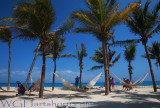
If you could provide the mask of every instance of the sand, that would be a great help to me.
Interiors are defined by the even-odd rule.
[[[57,108],[85,108],[89,107],[98,108],[160,108],[160,89],[158,89],[158,92],[153,92],[153,88],[148,86],[147,87],[143,87],[133,88],[133,89],[129,91],[124,90],[123,91],[121,86],[116,86],[114,90],[112,90],[108,96],[104,95],[104,87],[95,87],[90,90],[90,91],[83,93],[69,90],[65,88],[56,88],[53,92],[50,87],[45,87],[44,95],[43,99],[38,98],[38,92],[34,91],[31,96],[25,95],[20,96],[16,96],[17,91],[17,87],[11,87],[11,91],[6,91],[6,87],[2,87],[0,90],[0,108]]]

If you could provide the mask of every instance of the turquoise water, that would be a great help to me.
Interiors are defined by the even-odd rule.
[[[138,86],[152,86],[152,82],[150,81],[145,81]],[[55,87],[66,87],[61,83],[55,83]],[[0,83],[0,87],[6,87],[9,85],[6,83]],[[45,83],[44,86],[47,87],[52,87],[52,83]],[[96,83],[95,86],[104,86],[104,83]],[[17,87],[17,84],[15,83],[11,83],[11,85],[9,86],[13,87]],[[116,81],[115,85],[120,86],[121,84],[117,82]],[[156,84],[159,85],[160,85],[160,81],[156,81]],[[84,83],[82,85],[84,86],[88,83]],[[28,86],[29,88],[31,84],[28,84]],[[72,83],[73,85],[75,84],[73,83]],[[23,85],[24,85],[24,84],[23,83]]]

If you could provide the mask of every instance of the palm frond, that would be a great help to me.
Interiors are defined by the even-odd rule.
[[[4,42],[10,42],[12,39],[12,34],[10,30],[11,29],[6,28],[4,29],[0,29],[0,40]]]
[[[127,47],[125,47],[125,50],[124,55],[126,60],[129,61],[136,59],[135,58],[136,51],[136,47],[135,43],[133,43]]]
[[[121,53],[120,55],[119,53],[111,63],[113,64],[117,62],[120,58]]]
[[[62,35],[68,32],[71,32],[69,31],[73,28],[74,22],[73,20],[67,20],[55,31],[55,35]]]
[[[0,20],[1,22],[10,23],[15,23],[16,22],[16,18],[6,17],[1,19]]]
[[[69,54],[60,54],[59,57],[77,57],[75,55]]]
[[[87,71],[91,71],[103,68],[103,65],[99,65],[101,66],[94,66]]]
[[[80,61],[81,62],[83,58],[87,56],[86,48],[85,47],[83,43],[82,42],[81,47],[79,50],[76,44],[77,54],[77,56]]]
[[[111,46],[117,46],[130,45],[133,43],[138,43],[142,41],[139,39],[131,39],[133,40],[128,40],[120,41],[116,41],[112,44],[109,45]]]

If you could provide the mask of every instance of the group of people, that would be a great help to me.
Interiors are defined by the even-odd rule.
[[[114,78],[110,76],[109,79],[109,81],[110,89],[112,89],[110,88],[114,89],[115,81],[115,79]],[[80,77],[77,76],[75,79],[75,85],[77,88],[79,83]],[[132,89],[132,87],[128,85],[125,85],[124,83],[123,88],[124,89],[128,90]],[[123,78],[123,81],[128,84],[131,84],[132,83],[129,79]]]
[[[18,81],[16,82],[18,85],[18,89],[17,87],[18,94],[16,94],[17,97],[18,95],[19,94],[24,95],[24,94],[27,89],[23,86],[24,85],[20,82]],[[35,84],[34,81],[28,89],[29,93],[29,97],[30,96],[32,91],[35,90]]]
[[[133,88],[130,86],[129,85],[129,84],[133,84],[132,83],[129,79],[123,78],[123,81],[128,84],[128,85],[123,84],[125,85],[123,85],[123,89],[129,90]]]

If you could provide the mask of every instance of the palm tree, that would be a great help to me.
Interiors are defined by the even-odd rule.
[[[83,63],[83,58],[87,56],[86,48],[85,47],[83,43],[81,45],[81,49],[79,50],[76,44],[77,53],[77,57],[79,61],[80,71],[80,88],[82,88],[82,77]]]
[[[152,43],[152,47],[147,46],[147,48],[150,53],[149,52],[150,59],[155,59],[156,61],[155,66],[156,64],[157,68],[160,67],[160,42],[159,44],[158,41],[156,41]],[[145,54],[143,55],[142,56],[142,57],[147,58],[146,54]],[[159,66],[158,66],[158,65],[159,65]]]
[[[94,66],[90,69],[88,70],[92,70],[99,69],[103,68],[103,51],[101,47],[100,46],[98,50],[95,50],[95,52],[94,57],[90,57],[90,59],[100,64],[102,64],[98,66]],[[119,60],[120,56],[120,54],[118,54],[112,61],[112,59],[116,52],[115,50],[113,51],[112,52],[109,48],[109,65],[111,68],[114,64],[115,63]]]
[[[8,44],[9,50],[9,54],[8,67],[8,85],[7,90],[10,90],[10,69],[11,55],[11,47],[12,37],[12,33],[10,29],[8,28],[1,29],[0,27],[0,40],[2,40],[2,42],[7,42]]]
[[[50,53],[52,54],[49,54],[45,57],[50,58],[52,58],[54,62],[54,73],[56,72],[56,61],[58,58],[65,57],[76,57],[74,55],[70,54],[59,54],[65,49],[66,45],[64,43],[64,37],[60,38],[59,36],[55,36],[54,33],[53,33],[48,34],[52,37],[50,40]],[[52,84],[52,92],[54,89],[55,77],[55,73],[54,75],[53,73],[53,77],[52,81],[53,79]]]
[[[39,97],[42,98],[43,96],[44,87],[45,71],[45,63],[46,53],[46,49],[49,44],[48,39],[48,32],[51,28],[53,23],[54,23],[55,19],[55,12],[53,9],[53,7],[50,0],[34,0],[29,2],[25,1],[18,4],[16,6],[13,11],[13,14],[16,19],[16,25],[24,26],[22,27],[24,28],[20,30],[24,33],[26,32],[31,34],[33,35],[26,35],[27,39],[29,37],[34,37],[35,39],[39,39],[43,49],[43,55],[42,59],[43,59],[42,69],[41,82],[40,86]]]
[[[67,20],[60,26],[60,27],[53,32],[48,33],[50,43],[53,44],[54,44],[54,42],[56,38],[59,39],[59,41],[56,42],[60,42],[60,41],[59,35],[62,35],[68,32],[70,32],[71,28],[72,29],[74,22]],[[41,44],[39,43],[35,51],[33,52],[37,52],[36,53],[31,66],[26,80],[25,87],[27,87],[28,82],[31,75],[32,70],[36,59],[38,54],[38,51],[41,51],[42,52]],[[63,55],[67,57],[72,56],[71,54],[65,54]],[[52,85],[52,91],[54,89],[54,85]],[[50,50],[52,51],[52,53],[54,48]],[[59,48],[56,48],[58,49],[53,51],[57,51]],[[55,69],[54,68],[55,71],[54,72],[57,70]],[[52,79],[54,80],[55,78]],[[52,44],[51,47],[52,48]],[[54,73],[53,76],[54,77]],[[56,68],[56,65],[55,66]]]
[[[135,3],[131,4],[125,9],[121,11],[119,11],[118,6],[119,8],[119,3],[117,6],[116,0],[85,0],[86,4],[87,4],[88,10],[82,10],[73,12],[71,16],[74,20],[75,19],[80,22],[80,26],[76,28],[74,32],[78,33],[81,32],[85,33],[84,32],[92,34],[99,40],[102,42],[102,47],[103,51],[104,63],[105,81],[106,86],[105,87],[105,95],[108,95],[109,93],[109,61],[107,60],[108,52],[107,44],[111,37],[113,40],[113,34],[112,36],[111,31],[115,25],[119,24],[122,20],[126,20],[128,17],[127,15],[133,11],[134,9],[138,4],[139,3]]]
[[[17,30],[21,32],[22,30],[23,32],[19,34],[17,34],[14,38],[14,39],[17,38],[21,38],[25,36],[29,36],[30,37],[26,39],[30,40],[34,40],[35,37],[31,37],[35,34],[31,34],[33,33],[31,32],[24,31],[22,27],[18,26],[15,25],[15,23],[17,19],[15,18],[10,18],[6,17],[1,19],[0,20],[0,21],[8,24],[10,23],[13,25],[8,26],[4,26],[0,25],[0,28],[3,29],[12,29],[10,28]],[[40,45],[41,47],[40,42],[37,47],[37,50],[35,56],[33,60],[28,74],[27,77],[25,84],[25,88],[27,88],[27,86],[31,73],[36,59],[38,54],[38,50],[40,47]]]
[[[128,65],[128,69],[131,83],[132,81],[132,73],[133,75],[132,69],[133,69],[131,65],[131,62],[135,59],[136,47],[135,43],[132,44],[127,47],[128,46],[124,46],[125,48],[124,57],[125,55],[126,62],[127,60],[129,64]]]
[[[153,11],[151,12],[149,8],[149,4],[152,2],[148,1],[145,4],[144,8],[140,5],[141,6],[137,6],[136,11],[134,11],[132,16],[130,16],[127,22],[127,24],[130,28],[132,32],[139,35],[142,43],[143,46],[144,44],[145,51],[149,65],[150,69],[150,71],[152,79],[154,91],[155,92],[157,91],[155,79],[153,71],[152,66],[148,52],[147,47],[147,43],[149,38],[151,38],[153,34],[158,33],[160,29],[159,21],[159,17],[158,13],[160,8],[160,1],[155,5]],[[141,1],[140,2],[141,4]]]

